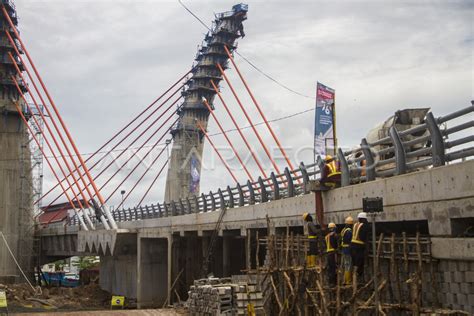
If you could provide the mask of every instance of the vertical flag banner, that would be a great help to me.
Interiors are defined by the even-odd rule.
[[[192,193],[199,194],[198,189],[200,181],[199,165],[199,161],[194,153],[191,155],[190,170],[191,177],[189,187],[189,192]]]
[[[318,82],[316,92],[315,130],[314,147],[316,157],[318,155],[325,156],[332,153],[335,150],[327,150],[335,148],[334,116],[335,104],[335,90]]]

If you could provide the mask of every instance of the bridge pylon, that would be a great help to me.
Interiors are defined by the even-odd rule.
[[[204,135],[198,126],[198,122],[202,127],[207,128],[209,111],[202,101],[206,100],[212,106],[215,95],[211,81],[218,85],[222,77],[216,65],[218,64],[227,69],[228,57],[224,48],[226,47],[231,51],[236,49],[236,40],[244,35],[242,22],[247,18],[248,5],[238,4],[233,6],[231,11],[216,14],[216,18],[212,25],[197,53],[192,71],[192,76],[186,83],[186,87],[182,93],[184,100],[179,109],[179,120],[172,130],[173,143],[167,177],[165,197],[166,201],[178,200],[193,195],[198,195],[200,187],[201,159],[203,153]]]
[[[32,199],[37,187],[41,188],[41,181],[36,183],[31,170],[37,171],[32,164],[30,141],[27,129],[16,109],[16,103],[23,109],[25,117],[30,117],[35,113],[27,113],[14,81],[10,77],[17,72],[9,54],[11,53],[22,71],[25,70],[6,34],[7,32],[13,35],[14,31],[3,14],[0,14],[0,146],[0,229],[13,253],[18,260],[20,265],[28,274],[32,273],[33,263],[32,259],[34,224],[32,219],[33,215]],[[0,239],[0,283],[18,281],[20,273],[9,253],[4,241]],[[14,3],[10,0],[1,0],[0,7],[4,7],[14,25],[17,29],[18,19]],[[26,84],[16,76],[20,89],[26,92]],[[20,53],[23,53],[21,46],[17,41],[13,42]]]

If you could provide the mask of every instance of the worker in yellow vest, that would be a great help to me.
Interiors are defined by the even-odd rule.
[[[336,161],[332,156],[328,155],[327,155],[324,160],[325,164],[323,169],[321,173],[321,179],[320,181],[323,186],[330,188],[335,188],[340,186],[341,180],[341,174],[339,166],[336,162]]]
[[[364,211],[358,214],[358,222],[354,224],[352,233],[351,248],[352,262],[355,268],[357,266],[357,273],[360,278],[364,277],[363,276],[364,270],[366,246],[369,234],[370,229],[369,224],[367,219],[367,215]]]
[[[345,219],[345,226],[341,232],[341,249],[342,255],[341,262],[341,266],[344,272],[344,285],[350,285],[352,282],[352,263],[351,250],[350,245],[351,247],[352,234],[353,218],[350,216]]]
[[[307,227],[307,235],[309,242],[309,249],[306,260],[307,267],[311,268],[316,266],[317,260],[317,256],[319,253],[319,238],[321,234],[321,228],[319,224],[314,224],[312,216],[308,213],[304,213],[302,217]]]
[[[326,250],[327,258],[327,268],[329,284],[335,287],[337,279],[337,256],[338,242],[338,238],[336,230],[336,223],[329,223],[328,228],[329,232],[325,237]]]

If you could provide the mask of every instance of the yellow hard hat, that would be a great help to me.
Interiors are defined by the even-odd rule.
[[[353,223],[353,218],[350,216],[348,216],[345,220],[345,224],[347,224],[352,225]]]
[[[332,160],[333,159],[331,155],[326,155],[325,160],[327,162]]]
[[[308,218],[309,213],[303,213],[302,217],[304,221],[305,219],[306,221],[307,216]]]
[[[328,224],[328,227],[329,229],[336,228],[336,224],[332,222]]]

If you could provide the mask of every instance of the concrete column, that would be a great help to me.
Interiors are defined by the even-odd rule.
[[[142,303],[143,298],[141,282],[142,278],[144,277],[143,273],[142,264],[141,266],[142,260],[141,261],[142,255],[142,247],[141,242],[142,238],[140,238],[137,234],[137,278],[136,282],[137,286],[137,307],[138,309],[143,308]]]
[[[231,244],[231,236],[223,236],[222,253],[222,257],[223,263],[222,268],[223,266],[223,276],[226,277],[230,276],[231,272]]]
[[[167,284],[167,301],[170,302],[170,291],[172,284],[173,280],[172,279],[172,264],[173,266],[172,258],[173,250],[172,252],[173,246],[173,236],[169,235],[167,239],[168,243],[167,252],[167,273],[168,277]]]
[[[186,284],[188,288],[192,284],[195,278],[199,278],[199,271],[201,267],[199,258],[200,254],[198,244],[197,236],[186,236],[186,261],[185,266]],[[187,294],[187,287],[186,289],[186,293],[182,294]]]
[[[209,239],[211,239],[207,236],[202,236],[202,257],[205,258],[207,256],[209,244]]]
[[[139,238],[138,242],[137,259],[137,304],[139,308],[150,307],[161,307],[167,298],[170,285],[169,277],[170,273],[170,267],[169,244],[167,238]]]

